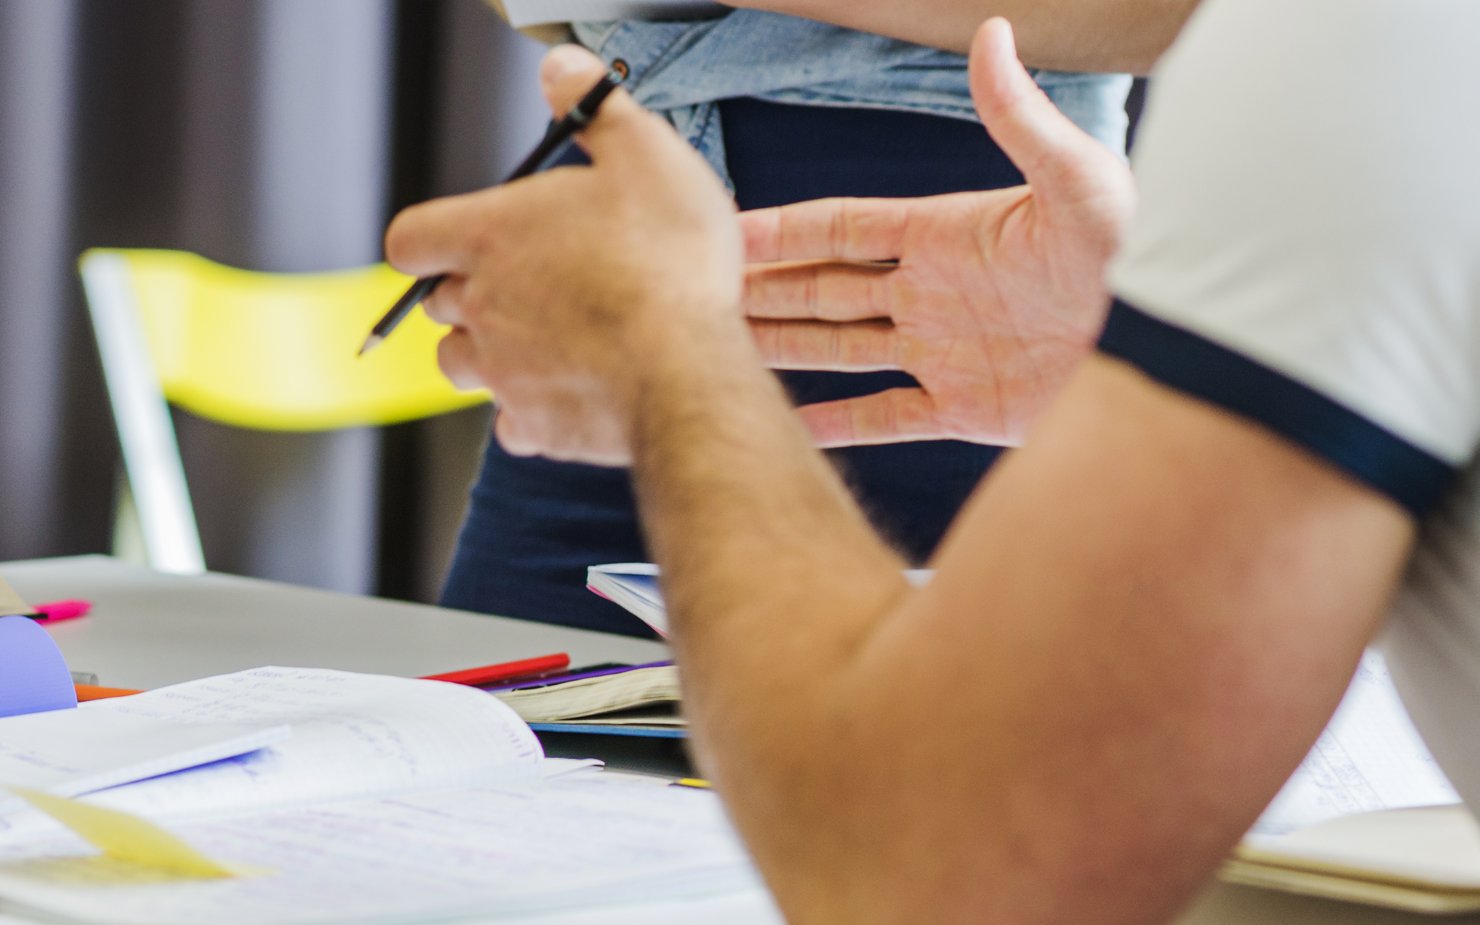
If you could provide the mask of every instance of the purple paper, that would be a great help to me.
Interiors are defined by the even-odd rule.
[[[45,629],[29,618],[21,616],[0,616],[0,717],[77,707],[77,698],[69,670],[58,648]]]
[[[512,682],[497,686],[479,686],[485,692],[495,692],[551,686],[583,679],[623,673],[642,668],[669,666],[675,663],[670,660],[632,665],[624,665],[595,670],[561,674]]]

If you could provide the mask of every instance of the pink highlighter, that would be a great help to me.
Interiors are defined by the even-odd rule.
[[[51,623],[85,616],[91,609],[91,602],[83,599],[68,599],[34,605],[36,613],[26,615]]]

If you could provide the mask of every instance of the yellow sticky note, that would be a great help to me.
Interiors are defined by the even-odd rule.
[[[0,614],[8,615],[17,614],[27,614],[32,612],[32,608],[22,599],[4,579],[0,577]]]
[[[243,872],[211,859],[166,830],[142,818],[115,810],[100,807],[26,788],[8,787],[11,791],[34,807],[75,832],[110,858],[137,864],[190,879],[213,879],[234,877]]]

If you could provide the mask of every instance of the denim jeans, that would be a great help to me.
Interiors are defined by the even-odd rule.
[[[578,23],[573,27],[576,37],[610,63],[621,59],[628,73],[627,88],[646,107],[664,114],[728,181],[720,100],[742,97],[799,105],[915,112],[976,122],[977,117],[969,92],[966,59],[961,55],[785,15],[753,11],[736,11],[702,22],[640,22]],[[1081,128],[1116,151],[1123,153],[1127,123],[1124,104],[1130,85],[1129,76],[1035,71],[1035,79],[1056,106]]]

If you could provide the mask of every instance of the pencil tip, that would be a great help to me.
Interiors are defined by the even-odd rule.
[[[358,351],[357,356],[363,356],[376,346],[382,342],[383,337],[371,333],[367,338]]]

